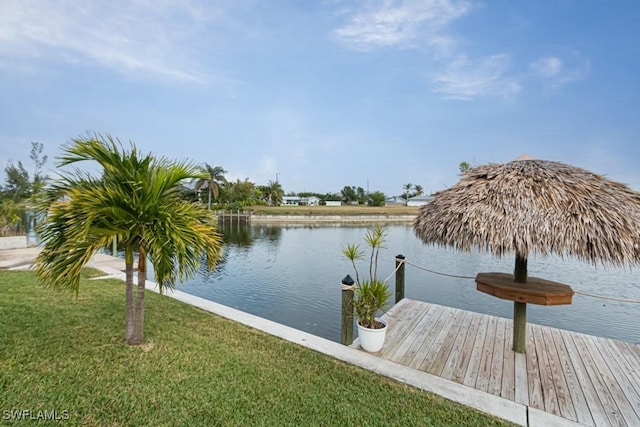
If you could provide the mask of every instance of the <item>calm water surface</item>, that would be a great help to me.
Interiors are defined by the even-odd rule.
[[[197,278],[177,286],[180,290],[335,341],[340,341],[341,279],[347,274],[354,275],[351,265],[340,253],[347,243],[361,243],[367,227],[276,225],[247,225],[234,223],[220,226],[226,241],[223,260],[211,273],[203,269]],[[640,343],[640,304],[607,301],[575,295],[572,305],[546,307],[528,304],[528,322],[633,342]],[[429,269],[457,275],[474,276],[479,272],[512,272],[514,263],[512,255],[501,259],[482,253],[465,253],[425,245],[415,237],[410,225],[391,225],[386,250],[381,251],[378,277],[387,278],[395,269],[395,254],[403,254],[411,262]],[[596,267],[570,259],[548,258],[530,258],[528,265],[529,275],[569,284],[575,290],[630,299],[640,300],[640,270]],[[512,317],[513,303],[476,291],[474,280],[443,277],[406,265],[405,297],[508,318]],[[364,262],[359,270],[363,273],[369,268]],[[393,278],[389,281],[392,292],[395,282]]]

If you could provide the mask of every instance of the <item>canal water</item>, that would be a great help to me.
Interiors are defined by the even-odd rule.
[[[178,285],[177,289],[335,341],[340,341],[341,279],[347,274],[354,276],[351,264],[342,255],[342,249],[349,243],[359,243],[364,249],[363,240],[367,226],[251,225],[237,223],[220,225],[226,241],[222,260],[213,272],[202,268],[197,277],[186,283]],[[575,295],[572,305],[546,307],[528,304],[529,322],[640,344],[640,304],[598,299]],[[378,278],[386,278],[394,272],[396,254],[403,254],[408,261],[421,267],[448,274],[474,277],[479,272],[513,272],[514,256],[509,255],[500,259],[485,253],[464,253],[449,249],[424,245],[414,234],[410,225],[390,225],[386,248],[380,254]],[[577,291],[640,301],[640,268],[628,269],[593,266],[570,258],[550,257],[532,257],[528,262],[529,275],[568,284]],[[409,298],[508,318],[512,317],[513,303],[478,292],[473,279],[453,278],[434,274],[407,264],[406,271],[405,297]],[[393,293],[395,280],[393,276],[388,282]],[[360,273],[367,272],[368,264],[362,263]]]

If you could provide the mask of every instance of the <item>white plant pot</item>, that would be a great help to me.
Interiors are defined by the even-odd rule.
[[[360,345],[365,351],[374,353],[380,351],[384,343],[385,338],[386,334],[387,326],[386,322],[379,319],[375,319],[386,325],[380,329],[372,329],[366,328],[357,323],[358,332],[358,336],[360,341]]]

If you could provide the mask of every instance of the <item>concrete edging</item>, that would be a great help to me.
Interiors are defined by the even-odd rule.
[[[28,247],[28,235],[18,235],[16,236],[8,236],[0,237],[0,250],[17,249],[22,249]]]

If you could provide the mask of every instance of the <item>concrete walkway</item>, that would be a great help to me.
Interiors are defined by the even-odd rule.
[[[8,249],[0,250],[0,269],[13,269],[28,268],[33,262],[41,250],[39,247],[26,247],[28,248],[12,249]]]
[[[167,296],[253,328],[357,366],[361,367],[428,392],[434,393],[446,398],[523,426],[572,426],[579,425],[565,419],[531,408],[524,405],[413,369],[305,332],[180,291],[175,290],[166,292]],[[37,248],[31,248],[31,253],[25,249],[0,251],[0,268],[12,268],[28,266],[37,256]],[[125,279],[123,260],[99,253],[92,260],[89,265],[106,273],[108,278]],[[157,284],[147,281],[147,289],[158,293]]]

